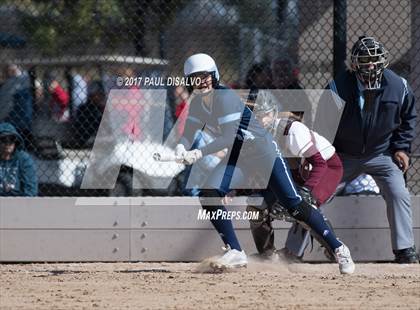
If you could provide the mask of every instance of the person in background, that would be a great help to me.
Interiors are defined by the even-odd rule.
[[[33,100],[31,92],[31,88],[30,79],[28,73],[15,64],[8,64],[4,70],[4,75],[6,79],[0,88],[0,121],[5,121],[11,123],[16,129],[23,139],[26,147],[31,146],[32,136],[33,108]]]
[[[271,63],[271,67],[273,84],[273,89],[282,90],[299,90],[304,91],[304,87],[298,79],[299,71],[294,61],[288,56],[281,56],[273,59]],[[304,111],[292,111],[295,115],[301,118],[304,116],[305,124],[308,128],[312,128],[312,106],[308,97],[306,96],[299,96],[299,99],[304,101],[299,103],[304,105]]]
[[[248,71],[245,80],[245,86],[244,84],[245,89],[250,89],[252,92],[258,89],[268,89],[272,88],[272,75],[269,63],[265,62],[260,62],[252,65]]]
[[[106,104],[105,90],[102,81],[93,81],[88,88],[88,95],[87,102],[81,105],[77,111],[73,126],[75,133],[74,137],[76,146],[79,147],[85,147],[94,143],[93,142],[100,125]]]
[[[282,57],[277,57],[272,60],[271,66],[273,85],[276,89],[304,89],[303,85],[299,82],[298,77],[299,71],[293,60],[287,56],[280,56]]]
[[[70,119],[69,110],[69,95],[67,91],[62,87],[55,76],[51,74],[47,74],[46,81],[46,87],[50,98],[48,103],[50,111],[51,117],[57,122],[65,122]]]
[[[37,78],[37,79],[34,80],[34,92],[35,98],[34,96],[35,102],[34,106],[35,110],[36,110],[40,109],[40,105],[41,106],[44,99],[44,88],[41,80]]]
[[[82,104],[86,103],[88,94],[88,87],[87,83],[80,73],[74,73],[71,78],[72,86],[72,112],[74,116],[76,114],[78,109]]]
[[[38,185],[35,166],[31,156],[25,151],[24,146],[23,139],[12,124],[3,121],[0,125],[0,196],[36,196],[38,192]]]

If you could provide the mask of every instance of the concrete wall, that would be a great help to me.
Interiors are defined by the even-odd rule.
[[[180,197],[162,198],[139,197],[118,199],[108,198],[37,198],[33,199],[17,198],[0,198],[0,262],[87,261],[196,261],[221,252],[222,243],[209,222],[196,220],[200,207],[196,199]],[[377,261],[393,259],[390,244],[390,238],[384,201],[379,197],[338,197],[324,210],[335,226],[338,235],[350,248],[355,259],[359,261]],[[233,221],[242,244],[249,254],[255,252],[247,221]],[[420,195],[412,199],[416,245],[420,249]],[[275,222],[276,244],[281,249],[290,224],[285,222]],[[315,244],[313,251],[305,257],[311,261],[324,259],[321,249]],[[232,210],[245,210],[243,206],[231,206]]]

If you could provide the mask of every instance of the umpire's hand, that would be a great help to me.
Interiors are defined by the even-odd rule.
[[[401,170],[404,174],[408,170],[409,164],[409,158],[407,154],[403,151],[398,151],[394,153],[394,159]]]

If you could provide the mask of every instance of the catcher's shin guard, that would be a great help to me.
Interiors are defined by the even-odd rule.
[[[313,238],[319,242],[321,246],[325,248],[325,254],[330,261],[331,259],[331,254],[333,258],[334,256],[334,248],[333,250],[322,236],[318,234],[308,226],[309,225],[303,222],[299,221],[297,222],[305,229],[310,232],[310,234]]]
[[[310,231],[311,235],[330,253],[334,253],[334,250],[329,246],[324,237],[315,232],[307,223],[310,217],[312,212],[316,212],[316,208],[303,197],[302,202],[293,209],[288,209],[289,214],[298,221],[299,224],[303,226],[306,230]]]
[[[290,229],[286,240],[285,247],[294,255],[298,257],[302,257],[306,249],[311,242],[313,238],[317,239],[313,232],[306,229],[305,227],[298,223],[294,223]],[[324,249],[324,254],[329,261],[335,261],[334,252],[329,246]],[[326,222],[331,231],[334,232],[334,231],[330,222],[327,218]]]
[[[298,223],[296,221],[289,230],[285,245],[285,246],[294,256],[298,257],[302,257],[304,254],[304,252],[311,240],[310,233],[308,230]]]
[[[264,203],[261,207],[251,206],[247,206],[247,211],[258,211],[259,215],[258,219],[254,220],[250,220],[250,226],[252,234],[258,253],[266,255],[270,255],[274,253],[275,249],[274,242],[274,231],[272,225],[272,219],[270,218],[268,209]]]

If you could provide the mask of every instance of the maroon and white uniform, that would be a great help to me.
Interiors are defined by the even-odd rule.
[[[292,168],[294,178],[297,183],[308,188],[319,206],[326,202],[334,193],[343,175],[343,169],[341,161],[335,151],[334,147],[327,139],[315,132],[309,129],[306,125],[299,121],[291,119],[279,119],[276,136],[282,147],[283,152],[288,156],[299,158],[299,166]]]

